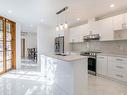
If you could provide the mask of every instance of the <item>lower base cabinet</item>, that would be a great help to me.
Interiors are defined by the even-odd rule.
[[[127,82],[127,58],[115,57],[108,57],[108,76],[119,80]]]
[[[108,67],[107,60],[107,56],[97,56],[97,73],[103,75],[107,75],[107,65]]]
[[[116,57],[106,56],[98,56],[97,59],[97,74],[109,77],[115,79],[125,82],[127,82],[127,58]]]

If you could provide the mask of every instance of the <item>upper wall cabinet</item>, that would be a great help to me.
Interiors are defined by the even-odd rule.
[[[113,19],[113,30],[121,30],[123,27],[124,22],[123,17],[123,13],[122,15],[114,16]]]
[[[124,16],[124,22],[126,25],[126,29],[127,27],[127,13],[125,13]]]
[[[71,28],[69,32],[69,42],[73,43],[74,42],[78,42],[79,41],[79,37],[78,39],[80,33],[79,29],[76,27],[72,28]]]
[[[70,28],[69,37],[70,40],[68,41],[72,43],[73,42],[83,42],[83,36],[89,35],[92,34],[100,34],[101,38],[100,36],[100,41],[104,41],[117,40],[123,40],[127,39],[127,13],[123,14],[107,18],[97,21],[94,20],[94,19],[88,22],[90,23],[86,24],[72,28]]]
[[[111,17],[109,18],[108,18],[98,21],[98,24],[100,28],[99,28],[101,39],[100,37],[100,41],[107,41],[115,39],[114,38],[114,34],[112,26],[112,17]]]
[[[119,15],[113,17],[113,29],[114,31],[119,30],[127,29],[127,13]]]
[[[70,28],[69,35],[69,42],[72,43],[83,42],[83,37],[84,35],[88,35],[89,34],[88,31],[88,24],[86,24],[72,28]]]
[[[89,34],[99,34],[100,33],[99,28],[99,26],[98,21],[94,21],[88,24],[88,30]]]

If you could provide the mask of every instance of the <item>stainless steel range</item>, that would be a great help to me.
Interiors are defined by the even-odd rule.
[[[101,53],[102,52],[94,51],[88,51],[84,52],[81,52],[80,55],[84,56],[88,56],[88,73],[96,76],[96,59],[97,53]]]

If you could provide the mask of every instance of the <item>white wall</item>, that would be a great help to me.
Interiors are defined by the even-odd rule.
[[[21,66],[21,28],[19,23],[16,23],[16,67],[18,70]]]
[[[27,48],[37,48],[37,33],[28,33],[26,37]]]
[[[40,62],[40,55],[43,54],[54,53],[54,44],[55,32],[55,28],[52,28],[45,25],[39,25],[37,31],[37,43],[38,57],[38,62]]]

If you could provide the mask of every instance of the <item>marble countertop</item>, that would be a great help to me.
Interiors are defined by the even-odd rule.
[[[78,60],[81,60],[87,58],[87,56],[82,56],[78,54],[72,54],[65,56],[58,55],[52,54],[41,54],[52,58],[53,58],[64,61],[70,62]]]

